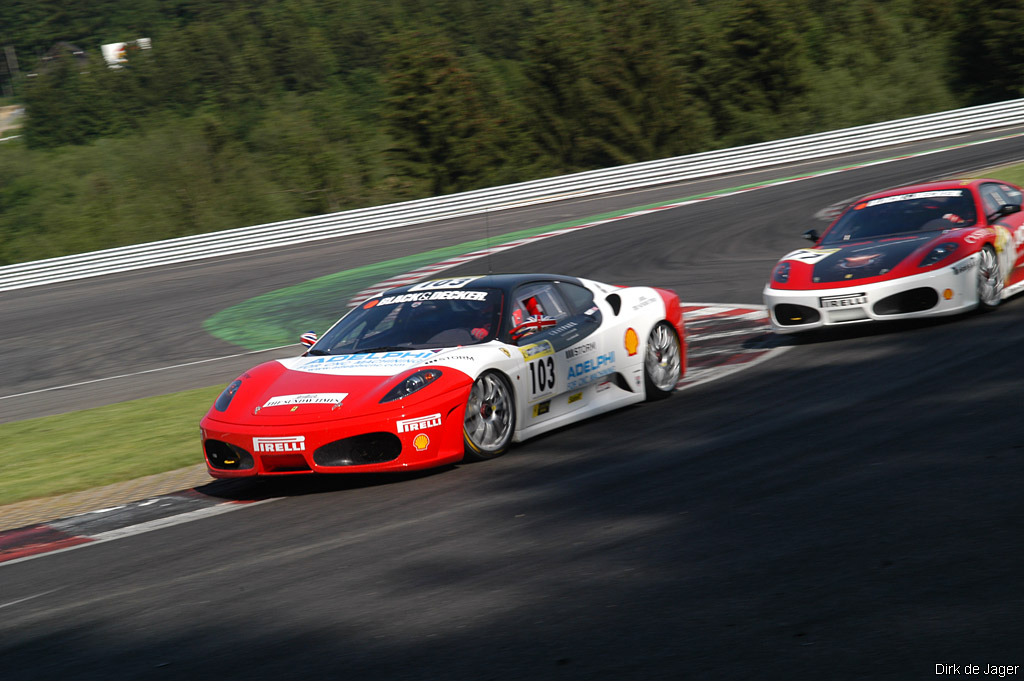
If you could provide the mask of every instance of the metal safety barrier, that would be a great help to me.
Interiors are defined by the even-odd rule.
[[[985,105],[827,132],[580,173],[398,203],[103,250],[0,267],[0,292],[103,275],[304,243],[539,204],[691,180],[918,141],[1024,124],[1024,98],[1000,103]]]

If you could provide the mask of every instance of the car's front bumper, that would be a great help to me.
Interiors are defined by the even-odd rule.
[[[320,473],[396,472],[422,469],[453,463],[463,458],[463,436],[466,390],[447,392],[443,398],[421,403],[410,409],[395,409],[383,413],[303,424],[274,423],[241,425],[215,419],[208,415],[200,422],[204,455],[210,475],[217,478],[293,475]]]
[[[788,290],[771,288],[770,282],[763,290],[763,299],[770,313],[770,319],[774,332],[783,334],[800,332],[822,327],[876,321],[947,315],[973,308],[978,305],[976,255],[971,255],[948,266],[922,274],[871,284],[809,290]]]

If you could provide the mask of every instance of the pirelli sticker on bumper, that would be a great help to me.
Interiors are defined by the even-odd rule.
[[[407,420],[398,420],[396,423],[398,433],[412,432],[440,426],[442,423],[441,413],[431,415]]]
[[[863,293],[853,293],[841,295],[822,297],[819,300],[820,307],[824,309],[849,307],[865,305],[867,302],[867,296]]]

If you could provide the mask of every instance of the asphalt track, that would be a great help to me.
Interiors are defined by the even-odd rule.
[[[790,351],[739,374],[535,439],[497,460],[412,476],[286,481],[206,490],[234,498],[276,498],[274,502],[0,568],[0,652],[4,679],[325,678],[368,679],[933,679],[938,665],[1024,665],[1024,544],[1024,438],[1016,407],[1024,365],[1024,298],[994,312],[935,322],[850,329],[793,341]],[[48,388],[233,354],[237,349],[207,336],[198,325],[210,314],[254,295],[346,267],[476,238],[461,221],[322,245],[0,294],[2,386],[0,408],[8,419],[227,381],[251,356],[58,390]],[[758,303],[763,282],[777,256],[797,246],[819,210],[865,191],[1024,159],[1024,140],[1018,138],[788,183],[571,233],[494,256],[492,269],[565,271],[606,281],[670,286],[690,302]],[[859,157],[490,217],[493,234],[865,160]]]

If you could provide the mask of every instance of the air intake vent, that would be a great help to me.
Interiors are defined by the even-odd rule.
[[[938,303],[939,297],[937,290],[927,287],[923,287],[902,292],[885,298],[877,302],[872,309],[878,315],[892,315],[923,311],[933,307]]]
[[[208,439],[203,443],[207,459],[211,467],[223,470],[242,470],[254,468],[254,459],[249,452],[235,445],[214,439]]]
[[[348,466],[383,463],[397,459],[401,453],[402,445],[400,440],[395,434],[384,432],[376,432],[356,436],[332,442],[318,448],[314,453],[314,462],[320,466]]]
[[[782,326],[793,326],[814,323],[820,320],[820,314],[816,309],[805,306],[786,303],[782,303],[775,306],[772,311],[777,323]]]

